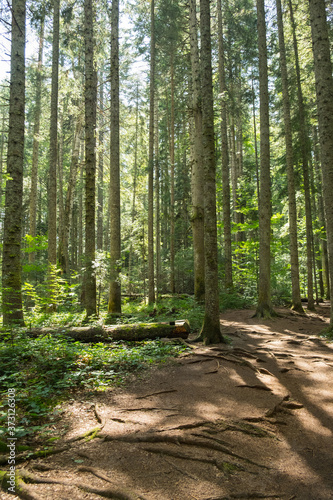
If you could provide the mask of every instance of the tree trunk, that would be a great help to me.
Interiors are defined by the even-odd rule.
[[[69,239],[71,224],[75,190],[79,160],[80,145],[82,124],[81,117],[78,116],[74,129],[73,145],[71,163],[66,196],[63,218],[63,223],[60,229],[61,249],[62,251],[59,259],[64,272],[69,278],[70,274],[69,249]]]
[[[218,26],[219,67],[219,81],[221,100],[221,127],[222,171],[222,191],[223,201],[222,205],[223,215],[224,253],[225,265],[225,287],[227,291],[233,289],[232,263],[231,228],[230,191],[229,157],[228,146],[227,121],[227,92],[225,70],[225,56],[223,34],[223,25],[221,0],[217,0]]]
[[[314,311],[313,284],[313,261],[312,240],[313,236],[312,221],[311,198],[309,176],[309,141],[307,131],[308,127],[306,121],[303,95],[301,81],[301,76],[299,62],[298,48],[296,32],[296,27],[294,19],[292,3],[291,0],[289,0],[289,6],[293,37],[293,41],[295,61],[296,76],[297,84],[297,91],[299,118],[299,138],[301,151],[304,189],[305,204],[306,226],[307,256],[307,288],[308,304],[307,308]]]
[[[205,203],[205,222],[204,226],[205,246],[205,310],[204,321],[200,336],[206,345],[224,341],[220,330],[219,307],[218,268],[217,237],[216,204],[216,175],[214,129],[213,93],[212,80],[211,49],[210,10],[210,0],[200,0],[201,57],[203,118],[202,122],[204,162],[205,168],[205,183],[204,187]]]
[[[121,225],[120,202],[120,169],[119,146],[119,38],[118,32],[119,26],[119,0],[113,0],[111,14],[111,121],[110,132],[111,136],[110,141],[110,213],[111,217],[110,246],[111,269],[110,274],[110,288],[108,308],[109,313],[121,313],[121,286],[120,282],[121,258]]]
[[[328,34],[328,25],[326,17],[325,4],[325,0],[309,0],[311,28],[314,59],[317,103],[321,157],[321,164],[323,180],[323,187],[324,205],[326,218],[327,240],[329,263],[330,287],[330,296],[333,297],[333,199],[332,195],[333,189],[333,91],[332,65],[330,51],[330,42]],[[331,305],[330,324],[330,328],[333,328],[333,308]]]
[[[155,124],[154,128],[155,134],[155,197],[156,229],[156,289],[157,299],[159,293],[161,282],[161,234],[160,211],[160,177],[159,154],[159,131],[158,124],[159,120],[158,111],[158,102],[157,93],[156,91],[155,114]]]
[[[97,206],[97,237],[96,244],[98,250],[103,250],[103,193],[104,161],[104,94],[104,87],[103,82],[104,74],[103,69],[100,74],[99,102],[100,111],[99,114],[99,126],[98,137],[99,141],[98,164],[98,183]]]
[[[204,193],[202,187],[204,183],[203,149],[202,136],[202,118],[201,85],[197,27],[196,6],[196,0],[190,0],[189,4],[190,6],[190,46],[192,81],[192,99],[193,121],[191,139],[193,160],[191,178],[192,208],[191,219],[193,238],[194,260],[194,294],[196,299],[200,302],[204,301],[205,293],[205,265],[204,242]]]
[[[174,49],[172,46],[171,51],[170,72],[171,102],[170,131],[170,290],[173,295],[175,292],[175,102],[174,63]]]
[[[107,343],[119,340],[136,341],[140,341],[146,339],[154,339],[163,337],[174,338],[181,338],[186,339],[190,331],[190,326],[187,320],[181,320],[168,323],[147,323],[129,324],[109,326],[92,326],[64,328],[56,330],[47,328],[34,328],[27,333],[33,337],[37,337],[41,335],[50,334],[58,334],[65,335],[77,341],[94,343],[101,342]]]
[[[292,130],[290,110],[290,103],[288,85],[288,77],[285,46],[283,22],[281,0],[276,0],[278,28],[280,56],[280,66],[282,82],[283,114],[284,112],[284,130],[285,136],[286,156],[288,187],[289,219],[290,256],[292,291],[292,308],[300,313],[304,312],[301,301],[299,277],[298,245],[297,238],[297,215],[294,177],[293,160]]]
[[[35,102],[34,121],[33,144],[31,175],[31,185],[29,205],[29,232],[30,236],[35,237],[36,233],[37,205],[38,166],[39,146],[40,118],[41,114],[41,99],[42,77],[42,61],[43,55],[44,33],[44,23],[45,13],[42,9],[40,25],[39,47],[36,77],[36,87]],[[33,263],[35,260],[35,252],[31,252],[29,255],[29,263]]]
[[[96,315],[96,278],[94,274],[95,246],[95,184],[96,162],[96,139],[95,135],[96,121],[97,79],[94,60],[94,32],[93,23],[95,18],[93,9],[92,0],[85,0],[84,5],[85,27],[85,134],[85,170],[86,174],[85,185],[85,266],[86,270],[85,275],[85,305],[87,317]]]
[[[271,197],[270,174],[270,153],[269,130],[269,105],[268,82],[267,59],[266,31],[265,10],[264,0],[257,0],[258,32],[259,66],[260,111],[260,187],[259,210],[259,289],[258,304],[256,312],[256,317],[270,317],[273,313],[271,302],[271,260],[270,249],[271,227]]]
[[[23,191],[24,136],[25,102],[25,22],[26,8],[24,0],[12,0],[12,15],[11,65],[10,99],[9,106],[9,125],[7,159],[7,173],[9,177],[6,184],[3,255],[2,268],[2,290],[3,326],[9,326],[24,325],[23,315],[21,285],[21,274],[22,270],[21,257],[21,238],[23,209],[22,205]]]
[[[155,60],[155,27],[154,0],[151,0],[151,11],[150,15],[151,27],[150,52],[150,93],[149,116],[149,146],[148,169],[148,303],[152,305],[155,301],[155,289],[154,266],[154,100]]]
[[[51,105],[50,128],[50,147],[49,162],[48,185],[48,252],[49,274],[48,278],[49,282],[49,301],[51,309],[55,310],[54,297],[55,292],[54,287],[55,269],[57,262],[57,172],[58,150],[58,136],[57,132],[58,122],[58,91],[59,57],[59,32],[60,16],[59,9],[60,0],[54,0],[53,7],[53,28],[52,51],[52,72]]]

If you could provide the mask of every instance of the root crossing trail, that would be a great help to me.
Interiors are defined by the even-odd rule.
[[[326,309],[323,305],[316,313],[305,317],[280,309],[280,317],[265,321],[250,318],[254,312],[247,310],[228,311],[221,316],[222,332],[231,339],[231,344],[206,347],[195,343],[191,352],[161,368],[155,368],[139,380],[134,381],[123,388],[110,391],[90,399],[77,400],[66,406],[64,417],[54,431],[63,435],[57,446],[64,448],[62,452],[25,463],[20,498],[51,500],[68,499],[76,500],[108,498],[161,500],[266,499],[275,498],[287,500],[333,500],[333,345],[316,336],[325,326]],[[1,498],[8,500],[14,497],[3,493]],[[78,439],[86,432],[91,439]]]

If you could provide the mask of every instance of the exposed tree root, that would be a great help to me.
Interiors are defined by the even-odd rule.
[[[25,461],[28,460],[47,457],[47,456],[60,453],[69,449],[69,447],[68,446],[56,449],[54,449],[40,450],[32,453],[30,452],[23,453],[16,455],[15,459],[16,463],[20,463]],[[3,457],[2,455],[0,458],[0,465],[4,465],[8,464],[8,456]]]
[[[74,486],[83,491],[101,496],[102,497],[117,500],[143,500],[145,498],[127,489],[113,488],[95,488],[78,482],[67,480],[61,480],[49,478],[43,478],[36,475],[25,470],[16,471],[16,489],[15,494],[20,498],[27,500],[38,500],[39,498],[26,483],[39,484],[57,484],[65,486]],[[104,480],[110,482],[109,478],[108,478],[94,469],[87,467],[82,467],[82,472],[90,472]],[[4,491],[8,492],[8,488],[2,484]]]
[[[256,500],[260,499],[275,498],[282,498],[281,495],[273,494],[272,495],[253,492],[254,493],[246,493],[232,494],[227,496],[211,497],[204,499],[205,500],[229,500],[246,499],[250,500],[251,499]]]
[[[103,473],[101,472],[97,469],[93,467],[84,466],[80,466],[77,470],[79,472],[86,472],[90,473],[103,480],[110,483],[113,483],[113,481],[107,476]]]
[[[105,441],[120,441],[130,443],[166,443],[200,447],[218,451],[231,456],[265,469],[270,469],[270,467],[257,463],[243,456],[237,454],[230,450],[225,446],[213,441],[208,442],[202,439],[195,439],[186,436],[151,434],[143,434],[139,436],[137,435],[113,436],[111,435],[99,436],[104,438]]]
[[[252,385],[244,384],[241,384],[236,386],[236,387],[243,388],[248,388],[260,390],[267,391],[272,391],[272,389],[266,386],[257,384]]]
[[[136,397],[135,399],[145,399],[145,398],[153,396],[162,394],[169,393],[177,392],[177,389],[171,389],[169,390],[165,390],[156,392],[141,396]]]
[[[177,411],[177,408],[156,407],[140,407],[138,408],[125,408],[118,410],[122,412],[147,411]]]
[[[83,434],[72,438],[67,441],[69,443],[71,443],[79,441],[84,439],[85,441],[89,441],[93,439],[98,436],[98,433],[102,430],[104,426],[97,426],[87,431]]]
[[[285,413],[292,415],[294,414],[285,406],[286,401],[287,403],[290,397],[291,396],[287,395],[279,402],[270,410],[269,410],[265,413],[265,417],[271,417],[275,415],[280,412]],[[295,404],[297,403],[293,403],[291,404]],[[295,409],[297,408],[292,408]]]
[[[248,472],[242,465],[235,463],[221,461],[211,458],[200,458],[177,452],[160,447],[144,447],[143,449],[151,453],[166,455],[176,458],[210,464],[216,467],[223,472],[239,471],[243,471]]]

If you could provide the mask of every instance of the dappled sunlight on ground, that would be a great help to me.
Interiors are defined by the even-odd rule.
[[[252,311],[228,311],[221,316],[222,332],[232,340],[231,345],[206,346],[194,344],[192,352],[161,368],[153,368],[150,373],[133,381],[124,388],[114,389],[93,397],[90,401],[78,399],[67,405],[63,420],[54,430],[55,435],[65,431],[58,446],[71,444],[63,453],[38,460],[41,470],[37,473],[45,478],[71,479],[72,485],[31,485],[41,499],[70,498],[74,500],[102,498],[94,493],[82,492],[74,483],[88,484],[100,489],[109,487],[131,490],[131,498],[144,498],[148,500],[204,500],[216,498],[279,498],[287,500],[333,500],[333,389],[332,385],[333,363],[333,345],[316,337],[327,320],[316,313],[307,318],[282,309],[283,316],[266,321],[251,318]],[[83,439],[71,442],[70,438],[77,437],[97,425],[102,428],[98,436],[88,442]]]

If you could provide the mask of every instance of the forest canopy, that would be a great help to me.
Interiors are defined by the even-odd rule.
[[[91,0],[13,1],[10,5],[2,1],[0,14],[2,59],[11,64],[9,73],[2,75],[0,94],[0,145],[2,308],[4,326],[22,325],[38,314],[85,309],[87,318],[95,319],[103,314],[119,316],[129,298],[155,305],[163,295],[187,294],[204,304],[203,338],[207,343],[224,340],[219,331],[219,309],[223,300],[257,303],[257,315],[266,317],[274,314],[274,305],[287,305],[303,313],[302,299],[310,310],[320,301],[330,299],[333,272],[332,125],[333,88],[332,79],[333,7],[323,0],[256,0],[196,0],[106,1]]]

